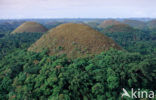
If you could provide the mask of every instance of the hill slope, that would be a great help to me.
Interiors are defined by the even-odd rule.
[[[47,30],[44,26],[38,23],[34,22],[26,22],[24,23],[15,29],[12,33],[13,34],[17,33],[30,32],[39,32],[40,33],[48,31]]]
[[[68,24],[63,24],[51,30],[46,34],[41,37],[38,41],[31,46],[28,50],[31,51],[39,52],[46,48],[49,50],[49,54],[52,55],[57,54],[64,54],[64,53],[68,55],[68,57],[77,57],[84,56],[88,54],[96,54],[107,50],[111,48],[120,49],[121,49],[113,40],[105,36],[97,31],[86,25],[82,24],[66,23]]]

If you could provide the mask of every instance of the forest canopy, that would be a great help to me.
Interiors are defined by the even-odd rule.
[[[70,58],[65,54],[48,56],[48,49],[45,49],[41,52],[34,52],[28,51],[28,48],[44,34],[47,33],[30,33],[10,34],[10,32],[16,26],[0,27],[0,100],[131,100],[131,98],[125,97],[121,99],[122,88],[125,88],[127,90],[131,90],[131,88],[149,91],[154,91],[156,94],[156,31],[152,30],[141,30],[137,29],[131,30],[124,32],[104,32],[104,29],[97,29],[95,22],[93,27],[107,36],[111,38],[124,49],[120,50],[116,50],[111,48],[110,50],[101,52],[100,54],[96,54],[91,56],[74,58]],[[46,24],[48,28],[52,26],[50,24]],[[149,100],[147,99],[135,99],[138,100]]]
[[[125,51],[109,50],[111,51],[104,52],[94,57],[81,58],[75,59],[70,59],[65,56],[67,55],[57,56],[50,56],[46,55],[46,51],[39,53],[28,52],[25,50],[17,50],[17,51],[8,55],[2,60],[0,62],[0,98],[2,99],[19,100],[24,99],[28,100],[33,99],[65,100],[110,100],[121,99],[120,93],[122,88],[130,89],[131,87],[152,90],[156,90],[155,83],[156,85],[156,57],[150,56],[144,56],[137,53],[129,53]]]

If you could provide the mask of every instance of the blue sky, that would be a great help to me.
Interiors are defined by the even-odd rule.
[[[156,18],[156,0],[0,0],[0,18],[6,19],[9,18],[109,18],[107,17],[116,18],[120,18],[139,17],[147,17]]]

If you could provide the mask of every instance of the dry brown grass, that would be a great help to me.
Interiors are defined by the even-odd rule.
[[[50,56],[51,55],[67,54],[68,57],[80,57],[92,54],[97,54],[103,51],[105,51],[111,48],[120,49],[121,49],[119,45],[118,45],[111,39],[107,37],[101,33],[97,31],[86,25],[82,24],[66,23],[68,24],[62,24],[55,28],[50,30],[47,34],[43,35],[38,41],[31,46],[28,50],[31,51],[39,52],[43,50],[44,48],[48,48],[49,52]]]
[[[26,22],[24,23],[14,30],[12,33],[13,34],[27,32],[37,32],[40,33],[48,31],[47,30],[44,26],[38,23],[34,22]]]

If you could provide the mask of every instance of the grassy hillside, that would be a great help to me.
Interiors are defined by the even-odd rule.
[[[103,51],[109,50],[110,48],[121,49],[113,40],[105,36],[101,33],[97,31],[86,25],[82,24],[77,24],[70,23],[66,24],[63,24],[51,30],[46,34],[43,36],[27,50],[31,51],[35,51],[38,52],[43,50],[44,49],[48,49],[50,55],[60,54],[64,53],[68,55],[70,57],[74,57],[85,56],[86,54],[90,55],[91,54],[95,54],[99,53]]]
[[[42,33],[47,31],[47,29],[42,25],[38,23],[34,22],[26,22],[24,23],[15,29],[12,33],[13,34],[19,33],[28,32],[34,33],[34,32],[38,33]]]

